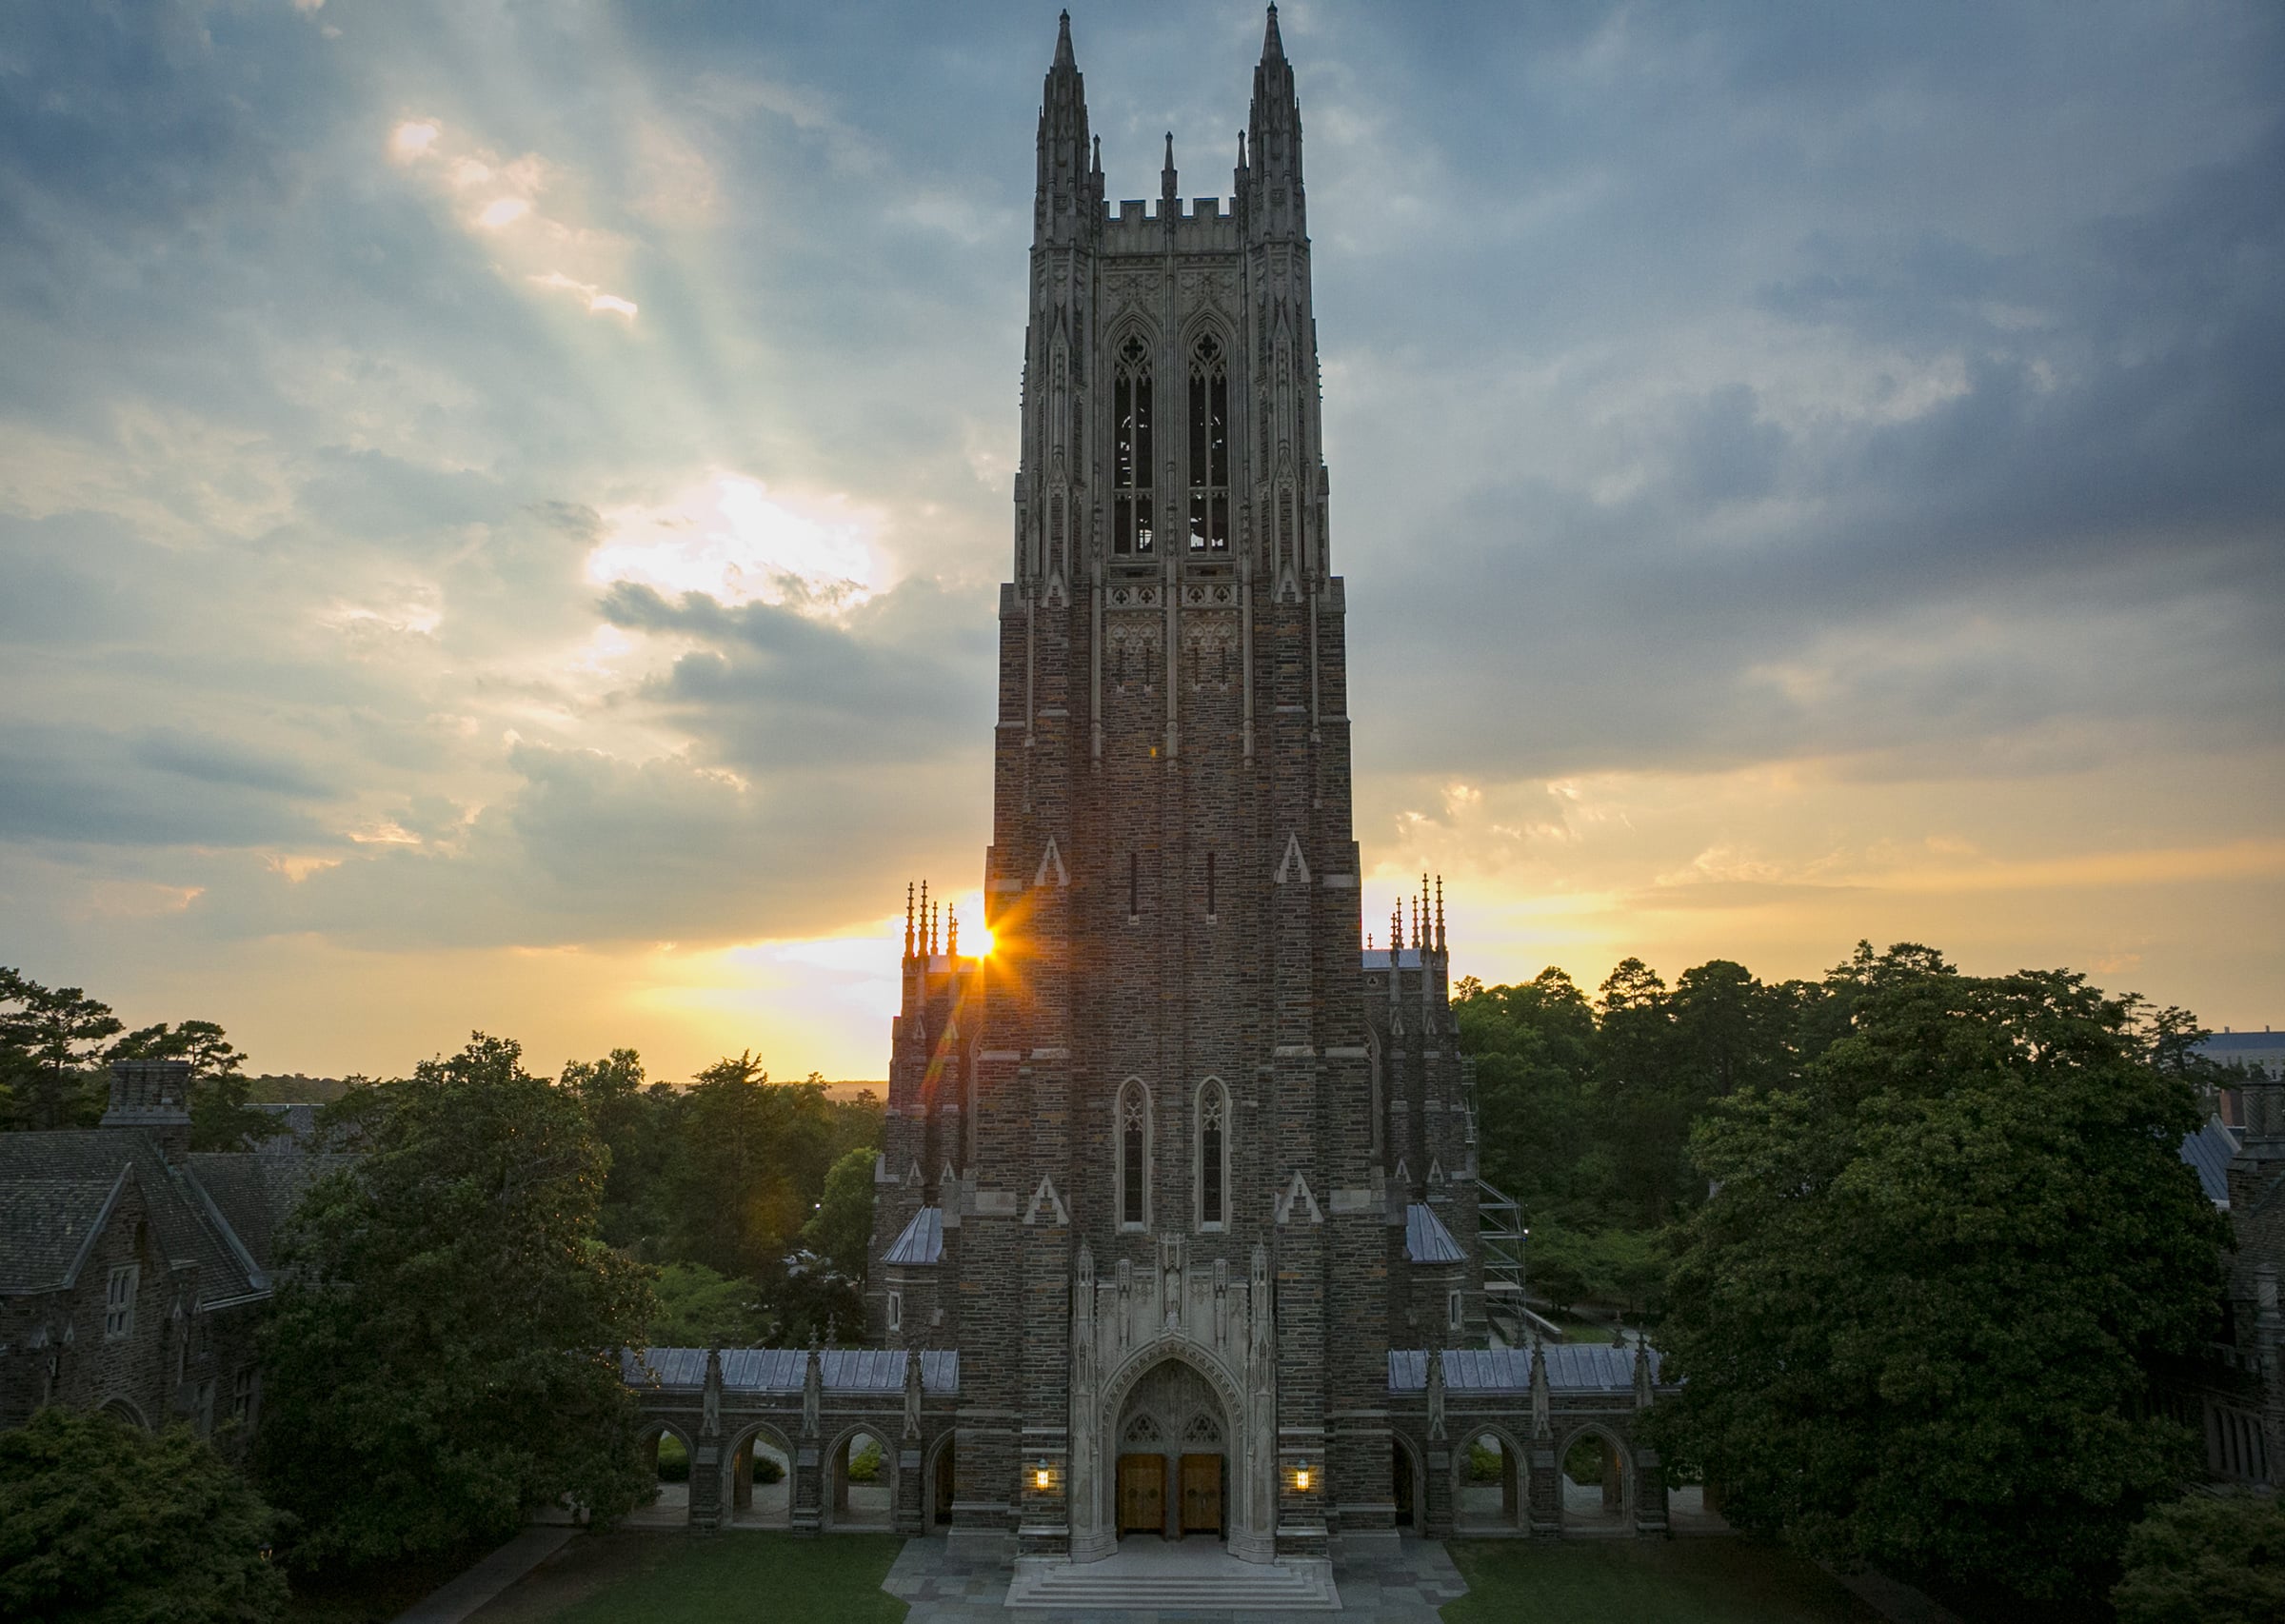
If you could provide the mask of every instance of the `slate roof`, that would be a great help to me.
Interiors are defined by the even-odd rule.
[[[2178,1148],[2179,1159],[2196,1171],[2205,1196],[2218,1208],[2227,1209],[2230,1203],[2226,1173],[2228,1163],[2239,1149],[2236,1135],[2215,1115],[2183,1139]]]
[[[1385,949],[1361,950],[1361,967],[1365,970],[1386,970],[1390,967],[1391,950]],[[1417,947],[1395,949],[1396,967],[1400,969],[1416,969],[1421,967],[1421,951]]]
[[[924,1206],[919,1210],[884,1255],[884,1263],[907,1266],[938,1264],[941,1260],[944,1249],[942,1210],[935,1206]]]
[[[107,1128],[0,1134],[0,1192],[13,1193],[36,1183],[109,1188],[132,1165],[161,1253],[169,1262],[195,1261],[199,1266],[197,1294],[210,1307],[268,1291],[267,1275],[189,1169],[167,1162],[156,1135],[143,1129]],[[30,1243],[19,1256],[14,1223],[0,1227],[0,1294],[22,1294],[52,1289],[53,1273],[40,1242]],[[84,1193],[69,1198],[84,1209]]]
[[[1436,1264],[1465,1261],[1465,1254],[1433,1208],[1426,1203],[1412,1203],[1407,1206],[1405,1250],[1407,1258],[1414,1263]]]
[[[1632,1391],[1635,1350],[1605,1344],[1544,1344],[1540,1351],[1546,1363],[1549,1387],[1552,1393],[1623,1393]],[[1447,1391],[1525,1393],[1530,1387],[1530,1349],[1448,1350],[1441,1354]],[[1392,1350],[1388,1356],[1391,1392],[1418,1392],[1426,1389],[1428,1353],[1419,1350]],[[1652,1381],[1658,1382],[1660,1356],[1656,1347],[1648,1350]]]
[[[74,1284],[87,1253],[132,1175],[129,1165],[122,1163],[110,1179],[30,1178],[0,1180],[0,1295],[38,1293],[68,1288]]]
[[[233,1153],[191,1153],[187,1159],[199,1184],[204,1187],[227,1224],[244,1245],[255,1269],[267,1274],[273,1266],[275,1235],[310,1183],[321,1176],[354,1164],[356,1158],[340,1155],[314,1156]]]
[[[822,1382],[827,1392],[902,1393],[904,1384],[905,1352],[901,1349],[826,1349],[820,1352]],[[804,1385],[807,1350],[736,1348],[721,1350],[725,1392],[799,1393]],[[704,1388],[708,1349],[699,1348],[653,1348],[621,1354],[623,1376],[629,1385],[693,1390]],[[955,1350],[925,1350],[921,1355],[924,1392],[955,1395],[959,1390],[959,1353]]]
[[[306,1102],[257,1103],[249,1107],[275,1119],[279,1130],[254,1140],[251,1148],[269,1156],[290,1157],[307,1151],[314,1144],[317,1131],[317,1117],[323,1106]]]

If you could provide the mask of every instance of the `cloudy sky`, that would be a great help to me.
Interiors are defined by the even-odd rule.
[[[904,882],[925,874],[976,919],[988,795],[994,587],[1005,573],[1035,116],[1056,13],[1036,5],[33,0],[0,13],[0,962],[105,996],[131,1020],[219,1019],[267,1070],[395,1072],[482,1027],[522,1036],[542,1066],[631,1043],[666,1077],[750,1046],[780,1075],[882,1076]],[[1458,971],[1509,980],[1557,961],[1590,985],[1630,951],[1668,973],[1720,955],[1772,977],[1818,973],[1859,939],[1930,941],[1977,972],[2060,963],[2241,1028],[2285,1017],[2285,11],[2265,0],[2188,5],[1294,4],[1281,13],[1303,104],[1338,566],[1348,579],[1368,917],[1423,867],[1448,875]],[[1152,195],[1169,127],[1187,194],[1225,193],[1262,26],[1253,4],[1080,5],[1073,29],[1114,195]]]

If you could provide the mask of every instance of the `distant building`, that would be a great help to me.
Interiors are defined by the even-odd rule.
[[[189,1150],[189,1061],[115,1062],[109,1111],[95,1129],[0,1134],[0,1429],[20,1426],[43,1404],[109,1410],[149,1429],[186,1418],[236,1453],[259,1418],[260,1386],[254,1335],[261,1306],[271,1295],[273,1237],[309,1181],[344,1159],[271,1152],[196,1153]]]
[[[2285,1273],[2285,1035],[2219,1033],[2200,1047],[2209,1058],[2243,1067],[2243,1085],[2221,1090],[2220,1111],[2180,1145],[2181,1159],[2196,1171],[2207,1198],[2229,1215],[2236,1238],[2219,1334],[2200,1357],[2171,1373],[2160,1393],[2164,1407],[2202,1435],[2209,1473],[2221,1479],[2285,1488],[2285,1314],[2279,1308],[2279,1279]]]

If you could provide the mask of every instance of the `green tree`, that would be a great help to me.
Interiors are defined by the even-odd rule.
[[[458,1056],[422,1063],[410,1079],[371,1091],[384,1104],[368,1112],[368,1151],[358,1168],[317,1183],[291,1220],[281,1255],[285,1272],[266,1334],[266,1419],[257,1438],[262,1483],[299,1520],[294,1560],[353,1567],[509,1533],[528,1509],[569,1497],[607,1523],[649,1493],[634,1458],[635,1407],[620,1377],[618,1349],[640,1343],[654,1307],[641,1267],[595,1241],[606,1157],[575,1096],[524,1071],[517,1044],[477,1034]]]
[[[2129,1023],[2131,1010],[2063,971],[1962,978],[1926,949],[1908,946],[1863,967],[1851,990],[1853,1028],[1784,1088],[1750,1088],[1714,1107],[1694,1137],[1694,1159],[1722,1182],[1686,1224],[1659,1338],[1681,1392],[1653,1414],[1653,1429],[1677,1465],[1698,1464],[1725,1489],[1725,1515],[1821,1556],[1867,1558],[1901,1571],[2081,1605],[2108,1579],[2129,1525],[2191,1466],[2185,1432],[2145,1406],[2152,1361],[2198,1342],[2215,1312],[2227,1232],[2174,1150],[2199,1116],[2188,1086],[2153,1069]]]
[[[13,1126],[52,1129],[92,1125],[104,1110],[109,1096],[97,1068],[107,1042],[125,1029],[109,1006],[75,988],[47,988],[11,969],[0,966],[0,1083],[6,1083]]]
[[[243,1148],[247,1140],[266,1138],[281,1130],[276,1118],[249,1106],[250,1082],[244,1071],[246,1056],[229,1041],[223,1027],[211,1021],[190,1020],[170,1027],[165,1021],[123,1035],[104,1053],[104,1061],[179,1059],[190,1064],[191,1149],[203,1151],[229,1151]]]
[[[169,1624],[260,1624],[279,1617],[288,1594],[284,1574],[267,1559],[275,1516],[255,1492],[186,1425],[154,1436],[108,1415],[50,1408],[37,1412],[25,1427],[0,1435],[0,1616],[62,1623],[164,1619]]]
[[[632,1249],[663,1228],[664,1178],[670,1163],[673,1104],[670,1090],[647,1086],[639,1052],[620,1047],[601,1060],[567,1063],[558,1083],[577,1095],[610,1157],[599,1223],[602,1237],[613,1246]]]
[[[822,1198],[802,1231],[803,1243],[845,1277],[864,1277],[873,1220],[875,1149],[868,1145],[849,1150],[832,1164],[825,1178]]]
[[[2285,1616],[2285,1498],[2239,1492],[2215,1493],[2198,1491],[2158,1507],[2129,1533],[2122,1577],[2110,1595],[2120,1624],[2272,1624]]]
[[[669,1257],[703,1263],[724,1275],[755,1278],[770,1288],[782,1277],[785,1260],[818,1198],[832,1157],[831,1127],[822,1084],[772,1084],[756,1058],[749,1053],[723,1060],[702,1071],[677,1101],[674,1228],[667,1239]]]
[[[703,1347],[757,1345],[767,1329],[751,1281],[727,1277],[698,1263],[673,1263],[660,1270],[654,1285],[657,1307],[650,1323],[648,1341],[657,1346]]]

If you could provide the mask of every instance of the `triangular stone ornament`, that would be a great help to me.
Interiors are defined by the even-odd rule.
[[[1393,1177],[1400,1184],[1409,1184],[1410,1177],[1406,1159],[1401,1157],[1397,1163]]]
[[[1275,596],[1279,604],[1296,604],[1300,602],[1301,596],[1296,578],[1288,564],[1282,572]]]
[[[1035,888],[1043,887],[1051,883],[1059,887],[1067,887],[1069,882],[1068,871],[1061,856],[1056,838],[1050,835],[1036,872],[1033,883]]]
[[[1043,606],[1050,608],[1067,607],[1067,593],[1062,573],[1058,570],[1049,577],[1043,599]]]
[[[1274,883],[1283,884],[1297,881],[1302,884],[1310,884],[1311,877],[1298,839],[1298,833],[1289,833],[1288,842],[1274,876]]]
[[[909,1186],[920,1186],[923,1182],[922,1173],[916,1159],[911,1161],[904,1182]]]
[[[940,1194],[940,1204],[946,1199],[945,1192],[957,1192],[959,1177],[952,1163],[948,1159],[944,1165],[939,1180]]]
[[[1036,1190],[1023,1220],[1025,1225],[1035,1225],[1044,1220],[1056,1226],[1068,1226],[1070,1220],[1067,1208],[1054,1186],[1051,1177],[1043,1177]]]
[[[1297,1170],[1285,1190],[1278,1198],[1276,1206],[1276,1223],[1282,1226],[1290,1223],[1298,1208],[1308,1223],[1322,1224],[1321,1212],[1301,1173]]]
[[[1441,1164],[1441,1159],[1432,1159],[1431,1165],[1428,1176],[1428,1182],[1441,1184],[1447,1182],[1446,1175]]]

